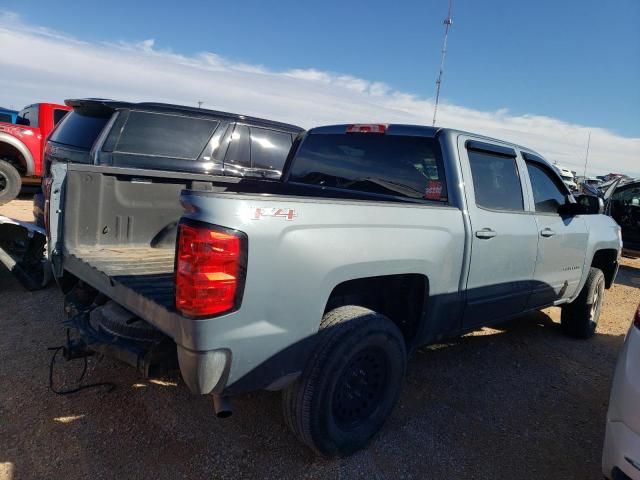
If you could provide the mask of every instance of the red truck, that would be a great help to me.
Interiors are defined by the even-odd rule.
[[[37,103],[25,107],[19,113],[15,124],[0,122],[0,205],[7,203],[12,200],[18,195],[23,184],[39,184],[43,168],[42,169],[43,150],[48,136],[55,126],[66,114],[71,108],[63,105],[48,103]]]

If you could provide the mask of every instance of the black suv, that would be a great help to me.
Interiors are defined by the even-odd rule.
[[[222,176],[279,178],[293,139],[304,129],[293,125],[231,113],[160,103],[137,103],[92,99],[66,100],[73,109],[51,134],[45,152],[45,190],[52,160],[107,166]],[[43,224],[44,204],[42,195],[34,197],[34,214],[39,225]]]

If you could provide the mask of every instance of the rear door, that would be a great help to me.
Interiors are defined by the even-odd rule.
[[[532,194],[539,239],[538,250],[532,293],[528,306],[534,308],[548,305],[558,300],[573,296],[579,285],[583,269],[588,238],[586,222],[581,216],[561,216],[558,212],[558,207],[564,203],[569,192],[567,188],[545,161],[536,156],[524,153]]]
[[[467,284],[467,302],[464,318],[465,328],[489,323],[518,314],[524,310],[530,293],[537,252],[537,228],[534,216],[527,212],[522,179],[525,175],[524,166],[511,146],[485,142],[461,136],[458,147],[460,153],[472,233],[472,249]]]

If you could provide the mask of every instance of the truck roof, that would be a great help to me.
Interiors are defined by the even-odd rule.
[[[64,101],[66,105],[73,108],[91,108],[111,110],[113,111],[121,109],[143,109],[147,111],[153,111],[165,113],[175,113],[227,119],[235,121],[246,122],[258,126],[272,127],[294,133],[299,133],[305,130],[298,126],[281,122],[233,113],[193,107],[171,104],[152,102],[130,102],[105,99],[99,99],[89,98],[87,99],[69,99]]]
[[[544,157],[531,148],[501,139],[499,139],[467,131],[443,127],[434,127],[422,125],[410,124],[402,124],[382,123],[386,128],[385,134],[390,135],[399,135],[422,136],[433,138],[440,133],[445,133],[451,135],[469,135],[479,139],[508,145],[535,155],[543,159]],[[313,134],[344,134],[353,124],[339,124],[316,127],[309,129],[308,133]],[[370,125],[381,125],[378,121]],[[360,123],[356,125],[369,125],[369,124]]]

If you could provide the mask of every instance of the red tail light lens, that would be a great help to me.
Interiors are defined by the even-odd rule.
[[[634,325],[638,328],[640,329],[640,305],[639,305],[636,311],[634,318]]]
[[[347,133],[371,133],[384,134],[387,129],[387,125],[383,124],[355,124],[353,125],[349,125],[346,130]]]
[[[239,304],[243,288],[246,265],[246,237],[243,233],[205,224],[184,223],[179,225],[176,260],[175,279],[176,294],[175,301],[177,310],[186,316],[195,317],[212,316],[234,310]]]

